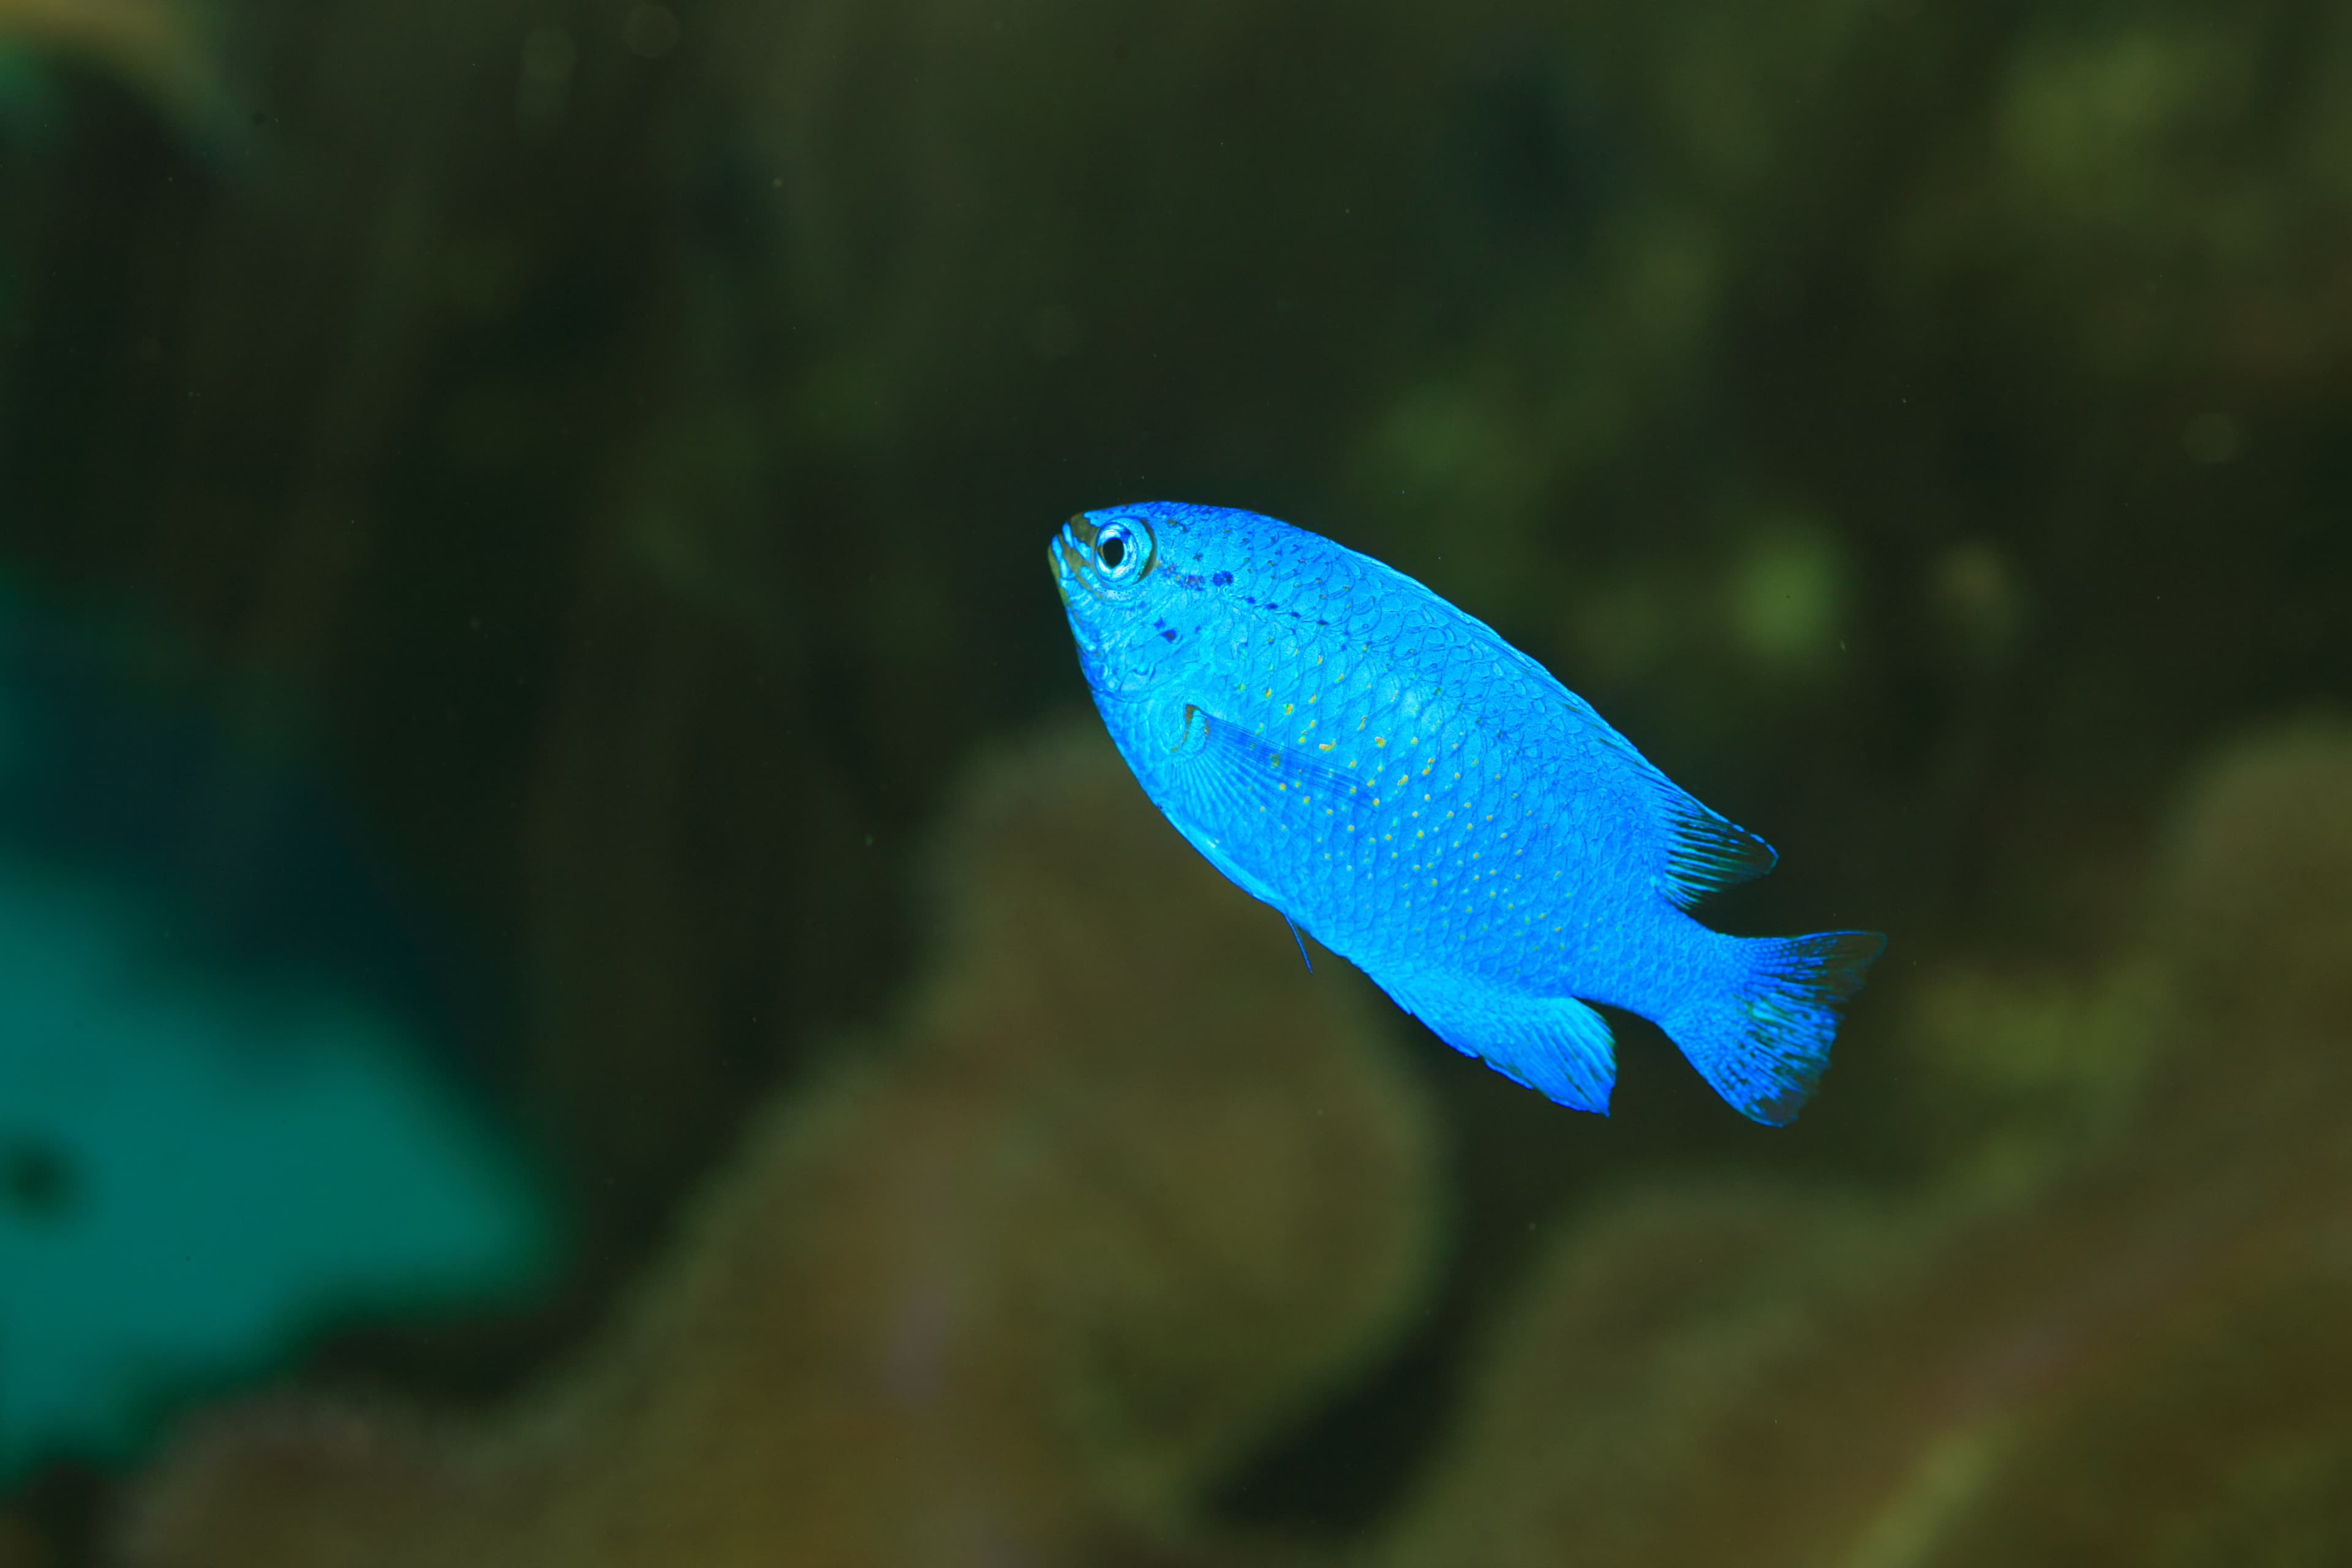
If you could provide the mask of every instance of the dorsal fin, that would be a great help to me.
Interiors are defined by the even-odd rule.
[[[1660,879],[1661,889],[1677,905],[1687,909],[1712,892],[1769,874],[1777,863],[1777,854],[1764,839],[1719,816],[1653,770],[1672,838],[1667,866]]]
[[[1673,782],[1581,697],[1562,684],[1541,663],[1499,637],[1492,628],[1437,597],[1418,582],[1376,561],[1370,566],[1404,584],[1471,628],[1473,636],[1493,653],[1524,670],[1548,689],[1587,742],[1612,750],[1626,759],[1642,783],[1651,790],[1670,836],[1666,867],[1656,875],[1660,890],[1679,907],[1688,909],[1712,892],[1764,876],[1777,865],[1777,854],[1764,839],[1715,813]]]

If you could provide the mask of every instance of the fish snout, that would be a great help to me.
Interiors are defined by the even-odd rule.
[[[1082,567],[1091,559],[1097,532],[1097,527],[1083,512],[1063,524],[1048,548],[1049,568],[1056,586],[1066,602],[1071,580],[1080,576]]]

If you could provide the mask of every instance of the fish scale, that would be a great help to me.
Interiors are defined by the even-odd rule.
[[[1793,1117],[1824,1067],[1841,1006],[1884,945],[1874,932],[1834,931],[1791,939],[1742,939],[1711,931],[1686,911],[1710,890],[1770,869],[1770,847],[1691,798],[1533,659],[1407,575],[1313,533],[1252,512],[1158,501],[1080,514],[1062,529],[1048,552],[1087,679],[1110,734],[1154,805],[1223,873],[1365,973],[1448,1043],[1567,1105],[1605,1112],[1614,1081],[1613,1039],[1592,1003],[1626,1008],[1658,1022],[1722,1098],[1753,1119],[1776,1124]]]

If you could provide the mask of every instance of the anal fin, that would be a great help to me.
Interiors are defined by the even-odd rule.
[[[1482,1058],[1496,1071],[1564,1106],[1606,1115],[1616,1071],[1612,1036],[1606,1021],[1591,1007],[1573,997],[1521,997],[1476,993],[1431,999],[1391,993],[1402,1006],[1458,1051]]]

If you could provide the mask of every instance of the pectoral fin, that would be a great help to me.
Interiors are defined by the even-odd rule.
[[[1346,867],[1357,865],[1372,851],[1371,784],[1313,754],[1266,738],[1189,704],[1181,711],[1181,729],[1170,747],[1180,764],[1165,772],[1171,791],[1161,803],[1171,823],[1228,879],[1299,925],[1307,914],[1276,890],[1310,853]]]
[[[1374,783],[1333,766],[1317,754],[1272,740],[1189,704],[1184,710],[1184,729],[1173,750],[1187,760],[1186,781],[1195,815],[1230,849],[1236,841],[1265,834],[1276,842],[1294,834],[1317,841],[1354,831],[1376,802]]]
[[[1304,806],[1316,815],[1337,815],[1372,802],[1372,784],[1331,765],[1317,754],[1271,739],[1214,716],[1195,705],[1185,709],[1185,734],[1178,749],[1193,751],[1200,763],[1235,801],[1263,811],[1287,814]]]

